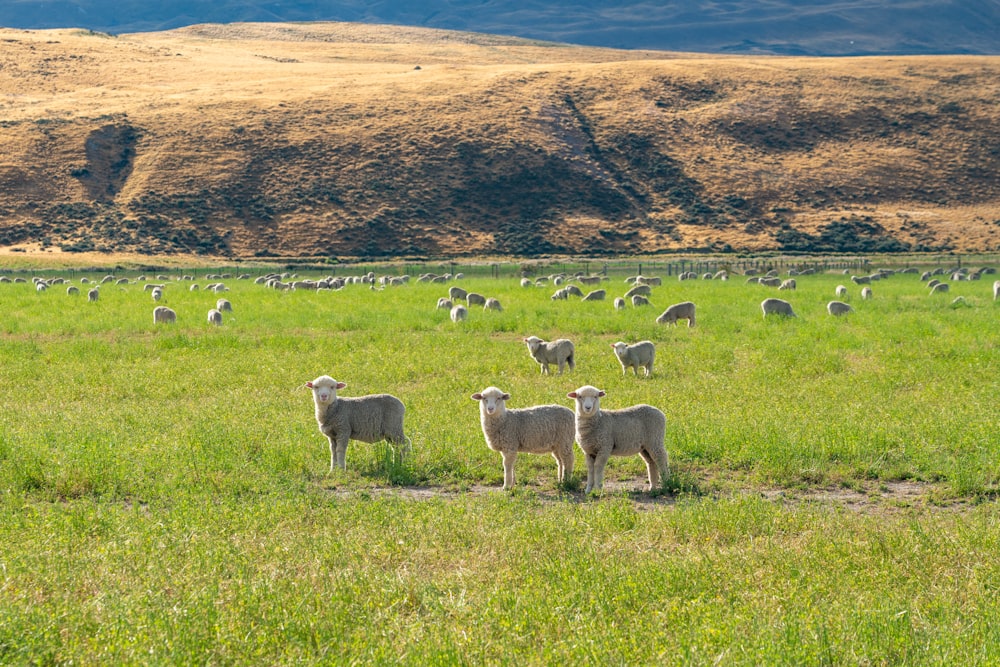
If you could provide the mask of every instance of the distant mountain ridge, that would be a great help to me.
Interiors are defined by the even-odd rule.
[[[165,30],[202,23],[338,21],[401,25],[478,32],[595,46],[714,53],[842,56],[851,55],[1000,54],[1000,4],[994,0],[895,0],[879,2],[860,0],[790,0],[713,2],[708,0],[653,3],[643,0],[583,0],[499,2],[494,0],[387,0],[380,2],[306,0],[279,2],[271,0],[158,0],[6,0],[0,4],[0,26],[33,29],[77,27],[116,34]]]

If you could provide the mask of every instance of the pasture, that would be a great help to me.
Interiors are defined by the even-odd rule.
[[[554,286],[522,288],[516,278],[471,277],[456,283],[284,292],[232,278],[220,296],[171,280],[160,303],[177,311],[177,324],[153,325],[153,301],[141,284],[104,285],[95,304],[56,285],[40,294],[30,282],[0,286],[0,663],[139,663],[536,664],[576,662],[608,664],[956,664],[1000,661],[996,494],[1000,477],[1000,359],[992,279],[951,283],[950,293],[931,295],[916,275],[897,275],[873,285],[874,297],[866,302],[845,275],[798,276],[795,292],[730,281],[666,281],[651,292],[652,306],[613,311],[612,299],[625,293],[624,272],[603,283],[605,302],[550,301]],[[501,492],[502,462],[484,443],[473,393],[493,384],[511,393],[510,407],[571,402],[566,393],[588,383],[606,390],[605,409],[649,402],[666,413],[670,474],[665,492],[642,491],[645,468],[639,457],[610,460],[603,497],[584,497],[585,465],[578,448],[574,480],[559,487],[552,456],[519,456],[515,492]],[[351,443],[345,471],[328,474],[329,453],[304,382],[326,373],[346,383],[345,397],[386,391],[403,399],[413,454],[401,463],[386,444]],[[521,341],[528,336],[573,339],[577,353],[574,373],[542,375]],[[502,313],[472,307],[467,321],[455,324],[435,303],[454,284],[501,300]],[[623,376],[610,344],[655,341],[657,357],[651,378]],[[698,326],[659,326],[653,321],[670,303],[695,301]],[[759,303],[769,295],[790,300],[798,318],[762,317]],[[838,284],[847,285],[854,313],[837,319],[825,312]],[[234,304],[219,328],[206,323],[206,313],[222,295]]]

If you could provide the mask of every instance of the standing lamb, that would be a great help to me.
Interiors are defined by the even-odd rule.
[[[437,309],[444,309],[450,311],[454,304],[451,300],[445,297],[442,297],[438,299],[437,305]]]
[[[835,291],[835,295],[840,298],[847,298],[848,294],[848,291],[845,285],[838,285]]]
[[[485,305],[486,301],[486,297],[481,294],[472,292],[467,294],[466,298],[468,306],[477,305]]]
[[[781,282],[777,289],[781,290],[795,290],[797,285],[795,279],[790,278]]]
[[[515,463],[518,452],[538,454],[551,453],[557,462],[557,482],[564,483],[572,473],[574,462],[575,421],[573,411],[561,405],[543,405],[520,409],[507,409],[506,404],[511,395],[493,386],[472,395],[472,399],[480,402],[481,425],[488,447],[502,454],[504,473],[503,490],[511,489],[515,484]]]
[[[468,295],[467,291],[461,288],[456,286],[449,287],[449,298],[454,301],[466,299]]]
[[[312,390],[315,407],[315,414],[320,430],[329,440],[331,457],[330,473],[335,467],[346,468],[346,452],[350,439],[371,443],[386,440],[400,448],[399,453],[401,457],[410,450],[411,441],[405,436],[403,426],[405,407],[399,399],[389,394],[377,394],[358,397],[337,397],[337,391],[346,387],[345,383],[336,381],[326,374],[304,385]]]
[[[216,308],[221,312],[232,312],[232,306],[231,302],[223,298],[217,300]]]
[[[872,288],[867,286],[861,289],[861,298],[864,300],[868,300],[872,298],[873,294]]]
[[[453,306],[450,312],[450,317],[453,322],[458,322],[463,321],[467,318],[468,312],[467,308],[460,304]]]
[[[575,366],[574,356],[575,350],[573,343],[567,339],[558,339],[554,341],[547,342],[535,336],[531,336],[523,339],[527,346],[530,354],[535,361],[539,363],[543,374],[549,374],[549,364],[557,364],[559,373],[562,374],[564,366],[568,366],[570,371],[574,370]]]
[[[617,342],[611,345],[617,358],[623,369],[623,374],[627,375],[628,368],[632,368],[636,376],[640,367],[644,369],[644,377],[650,377],[655,356],[655,345],[649,340],[629,345],[623,342]]]
[[[156,306],[153,311],[153,320],[154,324],[161,323],[176,323],[176,312],[169,308],[164,306]]]
[[[676,325],[678,319],[686,319],[689,327],[695,326],[695,313],[696,307],[693,302],[687,301],[672,305],[665,310],[656,320],[656,324],[671,324]]]
[[[484,304],[484,310],[494,310],[500,312],[503,310],[500,302],[497,298],[489,297]]]
[[[89,302],[94,302],[98,301],[99,295],[99,291],[97,287],[89,289],[87,294]]]
[[[640,455],[646,463],[650,491],[666,482],[669,471],[669,464],[664,442],[665,430],[665,414],[653,406],[642,404],[618,410],[601,410],[599,399],[607,394],[593,386],[588,385],[566,395],[576,402],[575,418],[576,439],[586,458],[587,466],[587,478],[586,493],[599,492],[603,489],[604,471],[610,456],[625,456]]]
[[[624,298],[619,297],[614,300],[614,305],[613,303],[614,310],[621,310],[625,309],[626,305]]]
[[[769,314],[778,314],[790,317],[796,316],[792,309],[791,304],[787,301],[775,298],[769,298],[762,301],[761,306],[765,319]]]
[[[222,326],[222,313],[217,309],[214,308],[210,310],[209,309],[207,319],[208,323],[218,326]]]
[[[647,306],[651,304],[648,298],[644,296],[636,294],[631,297],[632,304],[634,307]]]

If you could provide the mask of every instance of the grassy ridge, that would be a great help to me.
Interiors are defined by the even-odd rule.
[[[986,500],[996,490],[997,352],[993,331],[998,311],[986,282],[953,283],[951,295],[931,298],[914,275],[874,284],[875,300],[862,302],[851,285],[854,316],[834,320],[824,310],[842,276],[806,276],[788,297],[800,317],[764,321],[757,304],[773,290],[741,282],[671,282],[653,290],[654,308],[614,312],[609,303],[550,302],[551,288],[521,289],[514,280],[469,279],[461,286],[501,299],[503,313],[473,312],[461,326],[432,308],[447,286],[418,284],[376,292],[355,285],[336,293],[279,293],[246,282],[227,281],[235,311],[218,330],[204,321],[217,296],[171,283],[165,301],[179,313],[177,327],[153,327],[151,298],[139,286],[103,287],[98,303],[26,285],[0,285],[0,402],[0,662],[353,662],[378,663],[637,662],[775,664],[866,662],[953,664],[996,660],[996,568],[997,527],[991,502],[959,513],[921,505],[866,514],[762,500],[759,489],[864,488],[900,480],[935,482],[931,500]],[[607,390],[606,408],[649,402],[668,415],[667,444],[678,501],[648,510],[616,491],[595,502],[556,488],[552,458],[521,456],[515,494],[480,492],[503,481],[499,457],[484,446],[472,393],[493,383],[513,393],[512,407],[552,402],[570,405],[565,393],[587,382]],[[351,444],[347,472],[327,476],[328,454],[302,382],[325,372],[348,383],[347,395],[388,391],[403,398],[415,456],[400,467],[382,445]],[[519,340],[529,334],[572,337],[578,348],[578,368],[572,376],[542,376]],[[649,339],[658,342],[654,378],[623,377],[608,343]],[[663,307],[686,298],[698,303],[698,327],[663,328],[652,322]],[[638,458],[611,460],[607,478],[625,490],[641,488],[644,468]],[[620,276],[604,284],[611,298],[626,291]],[[414,487],[413,497],[381,493],[399,483]],[[967,308],[949,305],[956,295],[966,296]]]

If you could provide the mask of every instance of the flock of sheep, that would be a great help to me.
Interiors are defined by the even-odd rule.
[[[506,406],[512,395],[492,385],[471,397],[479,402],[481,426],[488,448],[501,454],[504,471],[504,490],[515,485],[514,463],[519,453],[551,454],[557,462],[557,482],[564,483],[574,467],[574,441],[585,454],[587,466],[586,493],[602,491],[605,466],[611,456],[641,456],[647,467],[649,491],[665,483],[670,469],[665,444],[665,417],[662,411],[646,403],[616,410],[601,409],[600,400],[606,392],[587,384],[566,395],[575,402],[575,410],[553,404],[511,410]],[[411,450],[411,442],[404,432],[404,403],[388,393],[344,398],[337,393],[348,385],[325,374],[305,384],[313,393],[316,420],[330,447],[330,471],[346,467],[346,454],[349,441],[375,442],[385,440],[399,448],[402,456]],[[256,283],[278,290],[338,290],[351,283],[367,284],[371,290],[406,284],[410,278],[368,275],[300,281],[287,274],[270,274],[257,278]],[[560,374],[576,367],[574,342],[565,338],[549,341],[530,335],[523,339],[530,356],[546,375],[554,365]],[[520,285],[530,287],[552,283],[558,288],[551,298],[562,301],[574,295],[585,301],[605,300],[605,288],[584,292],[568,280],[594,287],[607,277],[557,274],[533,281],[524,277]],[[502,311],[499,300],[452,285],[436,306],[449,311],[452,321],[463,321],[474,304],[488,311]],[[652,373],[656,346],[649,340],[631,344],[620,341],[610,345],[625,374],[642,370],[647,378]],[[635,307],[648,305],[652,287],[662,284],[662,279],[636,276],[626,280],[631,287],[613,303],[616,310],[623,308],[629,299]],[[954,280],[977,280],[996,271],[988,267],[974,271],[957,268],[924,273],[921,277],[932,293],[948,292],[948,284],[933,277],[944,274]],[[695,326],[695,303],[686,301],[669,306],[655,321],[659,324],[673,324],[685,319],[689,328]],[[780,279],[773,270],[761,276],[752,275],[745,281],[792,292],[797,286],[795,278]],[[769,297],[760,302],[763,315],[796,316],[791,304],[783,299]],[[850,276],[853,283],[862,286],[861,299],[873,298],[871,283],[888,278],[894,271],[880,270],[867,276]],[[837,317],[854,311],[843,299],[847,296],[847,286],[838,285],[826,311]],[[168,276],[158,275],[159,284],[138,278],[155,303],[161,301]],[[208,324],[222,325],[222,312],[232,311],[232,303],[221,297],[207,315]],[[108,275],[88,290],[88,301],[98,301],[102,284],[126,285],[129,280]],[[153,309],[153,324],[176,323],[176,312],[159,304]],[[208,275],[205,289],[217,293],[228,291],[222,280],[232,277],[227,274]],[[33,278],[36,291],[41,292],[68,280]],[[461,276],[425,274],[417,281],[446,282]],[[704,279],[729,280],[728,272],[701,275]],[[993,283],[993,300],[1000,300],[1000,279]],[[696,273],[680,273],[681,281],[699,278]],[[27,282],[22,278],[0,277],[0,282]],[[79,294],[78,287],[68,284],[67,294]],[[194,281],[193,276],[184,275],[180,281]],[[201,289],[192,282],[190,291]],[[236,279],[250,279],[245,273]]]

